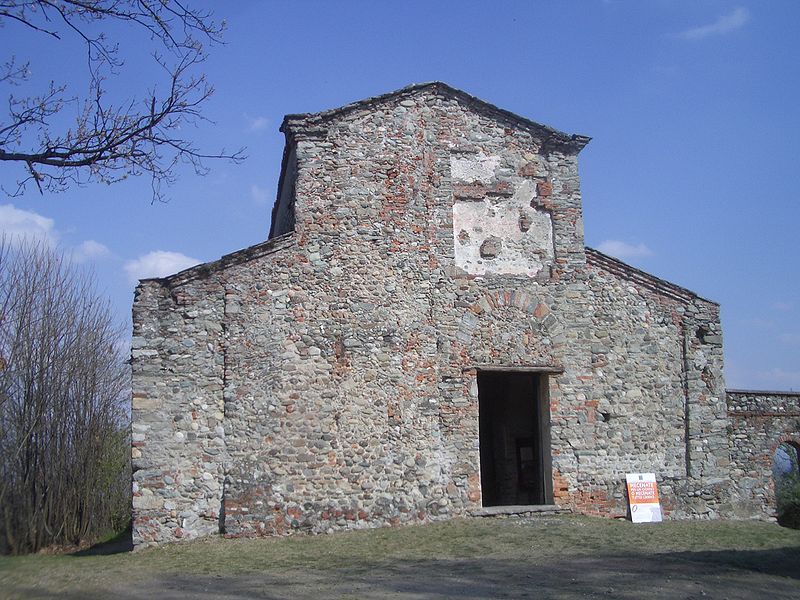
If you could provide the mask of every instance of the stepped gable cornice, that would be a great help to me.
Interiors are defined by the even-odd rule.
[[[590,247],[585,247],[587,263],[601,268],[615,275],[663,295],[685,303],[689,303],[698,300],[718,306],[718,303],[702,297],[692,291],[659,278]]]

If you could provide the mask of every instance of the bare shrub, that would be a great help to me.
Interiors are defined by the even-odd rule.
[[[74,268],[66,257],[41,243],[16,244],[4,239],[0,243],[0,552],[17,554],[37,551],[50,545],[77,545],[124,526],[129,518],[129,452],[126,402],[128,382],[127,368],[120,350],[120,328],[114,325],[108,302],[99,297],[92,275]]]

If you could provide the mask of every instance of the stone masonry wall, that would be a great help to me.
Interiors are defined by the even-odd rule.
[[[664,512],[675,517],[712,517],[729,510],[727,472],[729,460],[722,366],[722,342],[717,305],[678,287],[648,275],[592,250],[586,249],[590,270],[590,292],[594,307],[590,338],[594,381],[592,405],[574,429],[574,435],[592,439],[592,449],[576,452],[576,463],[581,466],[578,482],[587,510],[593,513],[609,502],[620,514],[626,512],[625,472],[656,472]]]
[[[733,513],[740,517],[774,517],[776,510],[772,464],[776,449],[783,442],[800,443],[800,393],[728,390],[727,401],[731,427],[731,478],[733,482]]]
[[[586,356],[578,330],[582,322],[577,301],[569,304],[564,291],[582,285],[567,271],[583,258],[578,181],[574,157],[555,151],[544,152],[529,131],[502,125],[454,99],[433,93],[398,98],[326,123],[310,120],[286,123],[298,156],[295,188],[297,255],[277,258],[274,267],[252,262],[230,271],[227,277],[242,309],[227,325],[233,370],[226,387],[237,405],[229,420],[230,486],[226,491],[226,532],[230,535],[282,533],[296,529],[323,531],[338,527],[363,527],[442,518],[480,506],[476,365],[571,365],[562,381],[554,381],[553,396],[575,385]],[[467,185],[475,202],[514,212],[513,231],[519,231],[519,205],[525,197],[529,211],[534,197],[548,203],[556,238],[555,252],[537,282],[527,274],[494,280],[481,279],[457,266],[454,253],[454,198],[465,198]],[[491,167],[473,181],[451,173],[455,156],[464,163],[489,155]],[[281,301],[263,291],[281,286]],[[503,231],[495,231],[502,257]],[[551,316],[569,311],[571,318]]]
[[[226,466],[229,461],[226,442],[227,414],[236,404],[226,401],[226,373],[231,367],[227,362],[226,315],[235,313],[237,305],[226,290],[226,270],[238,262],[258,259],[284,247],[288,240],[279,238],[228,256],[224,260],[195,268],[162,280],[143,280],[137,288],[133,310],[132,369],[133,378],[132,399],[133,535],[136,546],[196,537],[219,532],[224,523],[224,491]]]
[[[153,281],[142,281],[136,292],[132,346],[132,446],[134,544],[149,544],[185,537],[197,537],[218,531],[222,494],[224,443],[222,295],[218,280],[197,280],[174,290]]]
[[[135,538],[138,544],[202,535],[220,529],[230,536],[315,532],[442,519],[481,507],[477,373],[483,369],[530,369],[547,376],[555,503],[599,515],[625,512],[621,487],[626,468],[663,472],[668,507],[677,515],[714,516],[728,491],[719,483],[728,458],[721,377],[721,342],[716,305],[584,249],[577,153],[587,141],[528,122],[441,85],[423,86],[327,113],[287,117],[283,127],[297,164],[293,192],[295,232],[165,279],[140,284],[134,311],[134,426],[136,459]]]

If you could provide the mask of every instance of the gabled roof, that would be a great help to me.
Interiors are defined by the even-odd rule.
[[[433,90],[447,97],[453,98],[469,106],[478,112],[514,126],[526,129],[544,140],[543,147],[547,149],[557,147],[577,153],[590,141],[590,137],[575,134],[571,135],[559,131],[553,128],[533,121],[496,106],[442,82],[435,81],[425,83],[413,84],[395,91],[351,103],[344,106],[316,113],[306,113],[285,115],[280,131],[287,133],[302,131],[322,130],[330,123],[357,110],[364,110],[388,101],[411,96],[425,90]]]

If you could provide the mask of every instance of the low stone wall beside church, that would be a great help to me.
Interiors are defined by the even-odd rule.
[[[776,508],[772,467],[776,449],[783,442],[800,443],[800,392],[751,391],[727,390],[727,400],[730,423],[731,468],[733,515],[739,517],[775,517]]]

